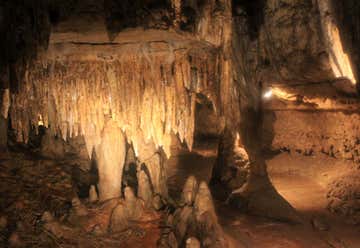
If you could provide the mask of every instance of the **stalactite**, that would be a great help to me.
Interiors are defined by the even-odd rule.
[[[41,57],[28,68],[25,79],[18,93],[12,95],[11,117],[13,126],[18,135],[18,141],[27,141],[29,125],[37,126],[40,122],[51,129],[53,133],[66,140],[68,136],[84,135],[89,156],[97,145],[101,143],[101,134],[107,118],[111,118],[126,134],[128,141],[132,143],[136,154],[139,154],[139,145],[143,140],[148,141],[152,140],[157,148],[162,147],[168,157],[170,153],[170,133],[174,132],[192,149],[193,139],[196,93],[203,91],[216,93],[218,81],[217,72],[217,66],[218,62],[216,50],[206,45],[201,45],[195,49],[179,47],[160,52],[151,50],[151,42],[137,51],[118,52],[118,57],[109,61],[97,58],[93,59],[90,55],[61,57],[51,56],[51,52]]]

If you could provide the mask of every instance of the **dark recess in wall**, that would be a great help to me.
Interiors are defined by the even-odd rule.
[[[118,32],[122,30],[122,29],[139,26],[147,27],[151,27],[151,23],[163,22],[164,26],[170,25],[171,13],[171,0],[126,0],[122,1],[108,0],[104,0],[104,7],[106,15],[106,22],[109,31],[114,32]]]
[[[233,17],[234,16],[244,15],[247,17],[248,23],[248,27],[250,35],[250,38],[253,40],[257,38],[260,30],[261,25],[264,23],[264,10],[266,2],[266,0],[232,0]]]

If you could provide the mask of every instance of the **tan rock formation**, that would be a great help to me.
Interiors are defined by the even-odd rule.
[[[99,192],[99,196],[100,200],[104,200],[112,198],[116,198],[121,196],[121,186],[123,169],[125,158],[126,151],[125,148],[126,147],[125,140],[123,134],[121,130],[116,124],[113,120],[109,120],[105,125],[101,137],[101,142],[96,150],[98,160],[99,182],[98,186]]]

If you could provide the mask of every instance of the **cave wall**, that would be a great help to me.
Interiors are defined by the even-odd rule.
[[[18,142],[27,142],[29,131],[41,123],[50,128],[54,134],[65,139],[80,134],[84,135],[89,155],[102,141],[102,132],[109,118],[116,122],[133,145],[136,155],[141,156],[140,142],[154,142],[155,150],[163,149],[168,156],[170,152],[170,133],[175,132],[191,149],[194,135],[194,107],[197,93],[201,92],[214,103],[216,113],[221,116],[225,127],[221,131],[223,149],[233,149],[237,132],[241,134],[240,145],[250,153],[250,161],[262,155],[261,145],[268,142],[261,137],[262,113],[262,96],[265,85],[273,83],[286,84],[303,83],[311,85],[319,82],[337,80],[341,78],[354,82],[357,74],[352,65],[357,57],[355,46],[358,36],[354,34],[343,41],[345,27],[358,27],[358,19],[344,16],[341,11],[354,6],[353,16],[360,12],[354,4],[334,8],[329,0],[307,1],[296,0],[216,1],[155,1],[151,0],[121,1],[72,1],[64,3],[60,1],[14,1],[1,3],[0,28],[5,37],[1,42],[2,89],[10,89],[11,107],[6,100],[2,100],[2,108],[7,110],[10,106],[11,126],[16,130]],[[341,146],[354,146],[356,135],[349,133],[339,137],[339,128],[331,127],[318,131],[315,123],[310,132],[332,136],[331,142],[322,137],[315,145],[329,151],[329,146],[333,145],[336,153],[343,151]],[[282,112],[274,113],[277,118],[271,127],[270,144],[283,145],[289,137],[278,131],[284,124],[281,119],[290,119]],[[349,126],[342,113],[323,114],[321,118],[327,120],[338,118],[341,125]],[[232,163],[235,159],[220,158],[219,167]],[[301,122],[306,122],[311,118],[294,112]],[[233,151],[218,151],[226,157]],[[312,149],[304,145],[296,144],[303,149]],[[352,156],[357,148],[350,148]],[[349,144],[345,142],[345,137],[351,139]],[[303,135],[293,132],[296,137]]]
[[[352,160],[359,163],[360,161],[360,121],[360,117],[359,113],[350,112],[350,113],[326,111],[317,111],[285,110],[283,111],[275,111],[272,113],[265,113],[265,119],[273,123],[272,130],[266,130],[272,132],[274,137],[272,141],[272,149],[288,151],[305,155],[315,155],[321,153],[340,159]]]
[[[132,146],[140,160],[146,162],[156,193],[165,193],[160,157],[155,155],[161,151],[170,156],[171,131],[175,133],[191,150],[194,132],[196,94],[200,92],[210,99],[219,115],[231,116],[228,105],[232,103],[231,70],[229,51],[231,12],[230,1],[209,1],[202,3],[190,1],[88,1],[74,1],[69,4],[42,1],[31,3],[17,3],[25,8],[23,15],[30,18],[28,23],[15,23],[11,30],[15,32],[25,30],[19,37],[13,37],[9,40],[24,40],[19,45],[25,54],[14,54],[14,61],[21,63],[11,67],[11,59],[4,60],[4,65],[8,66],[16,81],[9,77],[10,91],[11,105],[9,106],[3,101],[2,106],[9,109],[11,127],[16,135],[16,142],[28,143],[31,130],[35,129],[36,134],[40,124],[44,125],[51,134],[66,141],[79,135],[84,136],[89,158],[95,151],[98,162],[100,182],[100,199],[105,199],[119,194],[116,190],[121,183],[123,156],[110,158],[104,147],[110,147],[117,151],[125,146],[124,142],[117,143],[107,137],[106,126],[113,121]],[[4,16],[12,22],[9,13],[13,13],[15,6],[10,2],[4,9],[10,11]],[[36,22],[34,12],[48,21],[45,29],[44,23]],[[152,144],[151,155],[146,152],[148,143]],[[28,30],[36,34],[36,39],[31,38]],[[148,161],[148,156],[154,158],[154,162]],[[104,188],[111,189],[109,195]],[[31,56],[26,53],[31,50]]]

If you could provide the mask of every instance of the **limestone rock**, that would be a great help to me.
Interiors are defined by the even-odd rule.
[[[47,130],[41,141],[41,155],[45,157],[55,159],[64,158],[65,154],[65,145],[63,140],[59,138],[54,137],[50,130]]]
[[[200,216],[202,214],[206,212],[210,212],[215,214],[215,211],[212,198],[211,193],[206,183],[207,182],[201,182],[199,186],[199,189],[196,196],[194,205],[196,213],[196,216]]]
[[[194,237],[191,237],[187,239],[186,242],[186,248],[198,248],[202,247],[200,245],[200,243],[198,239]]]
[[[154,209],[158,211],[164,207],[164,203],[160,195],[155,195],[152,199],[152,206]]]
[[[128,30],[124,37],[119,37],[119,45],[100,45],[94,50],[89,43],[77,44],[71,42],[61,43],[52,43],[47,51],[42,54],[27,70],[28,76],[18,94],[14,95],[10,116],[19,141],[26,140],[26,136],[29,130],[29,123],[38,125],[40,117],[45,127],[53,126],[54,132],[59,136],[68,137],[84,135],[89,156],[94,148],[101,143],[101,132],[106,124],[108,115],[112,118],[116,125],[124,131],[129,142],[133,144],[136,155],[140,153],[139,143],[146,139],[155,143],[156,148],[162,147],[165,152],[169,157],[171,131],[178,134],[192,148],[194,126],[196,93],[202,91],[215,92],[217,79],[217,50],[210,44],[179,35],[173,32],[142,30]],[[161,49],[157,48],[158,38],[165,39]],[[38,85],[47,85],[47,87],[38,87]],[[35,106],[30,109],[24,106]],[[52,73],[42,73],[50,70]],[[140,36],[141,40],[134,39]]]
[[[99,143],[96,150],[96,153],[98,161],[99,183],[98,182],[99,197],[101,201],[119,197],[121,196],[121,190],[123,169],[125,158],[126,147],[125,138],[122,131],[119,127],[116,122],[111,119],[105,122],[104,130],[103,128],[100,141],[98,138],[100,137],[94,137],[86,136],[85,139],[88,145],[94,142]]]
[[[82,204],[79,198],[76,197],[72,199],[72,206],[74,211],[76,215],[80,217],[88,215],[88,211],[86,207]]]
[[[334,179],[328,186],[329,190],[327,194],[328,202],[328,209],[332,212],[336,213],[344,217],[346,221],[352,224],[360,224],[360,214],[358,210],[360,209],[360,191],[359,174],[356,170],[348,172],[344,175]]]
[[[195,196],[197,192],[198,188],[198,186],[196,178],[194,176],[190,176],[186,181],[182,192],[182,199],[184,203],[188,205],[192,205],[195,199]]]
[[[98,197],[96,189],[97,188],[93,185],[91,185],[89,191],[89,201],[92,203],[98,201]]]
[[[128,228],[129,224],[128,219],[128,213],[126,209],[126,206],[122,204],[118,204],[116,208],[113,211],[110,222],[110,228],[111,232],[119,232],[124,230]]]
[[[165,172],[163,165],[161,156],[157,147],[156,148],[156,143],[150,141],[146,142],[147,141],[141,141],[138,145],[139,150],[138,152],[139,156],[139,160],[141,164],[142,169],[148,170],[154,193],[162,195],[167,197],[167,192]]]
[[[144,202],[136,197],[133,191],[130,187],[126,187],[124,190],[125,205],[126,209],[127,217],[132,220],[137,220],[140,218],[144,211]]]
[[[140,171],[138,174],[138,197],[144,201],[146,207],[150,207],[152,205],[153,201],[153,193],[151,187],[150,181],[148,176],[145,172],[144,170],[140,170]]]
[[[188,206],[184,206],[183,208],[177,210],[177,212],[175,212],[174,217],[175,233],[178,241],[181,242],[184,238],[187,232],[188,227],[192,217],[193,217],[193,213],[194,209],[192,207]]]
[[[201,182],[199,187],[197,190],[197,184],[194,177],[190,177],[185,184],[183,192],[185,192],[185,198],[188,204],[186,204],[176,210],[173,216],[169,215],[166,225],[173,227],[178,243],[186,244],[186,247],[200,247],[200,242],[205,247],[228,247],[227,240],[223,231],[218,222],[213,203],[211,194],[207,185],[205,182]],[[199,235],[200,240],[195,240],[194,235]],[[194,199],[194,204],[191,204],[192,199]],[[186,236],[191,238],[185,240]]]

